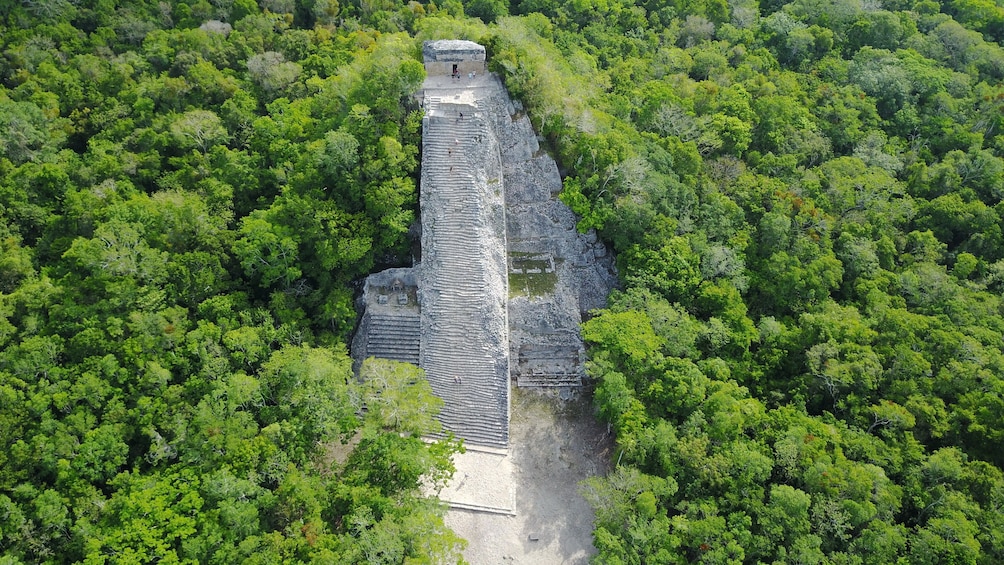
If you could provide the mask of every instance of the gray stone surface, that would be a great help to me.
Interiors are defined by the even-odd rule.
[[[418,278],[413,268],[396,268],[375,273],[367,277],[361,301],[365,311],[352,343],[352,349],[357,368],[363,359],[372,356],[414,363],[419,363],[420,338],[419,321],[420,312],[417,293]]]

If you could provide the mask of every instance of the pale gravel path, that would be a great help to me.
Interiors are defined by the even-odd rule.
[[[504,458],[472,452],[461,456],[453,483],[443,491],[442,496],[471,504],[504,508],[511,499],[515,516],[456,509],[451,509],[446,516],[446,524],[470,543],[463,557],[473,565],[508,564],[534,565],[586,564],[595,551],[592,545],[592,510],[579,493],[578,483],[587,477],[605,473],[609,467],[611,439],[604,426],[595,420],[590,402],[584,399],[564,402],[527,390],[513,389],[509,455]],[[511,476],[511,490],[501,484],[485,485],[484,480],[502,481]]]

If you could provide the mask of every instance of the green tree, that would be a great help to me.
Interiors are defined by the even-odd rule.
[[[290,451],[299,454],[311,454],[319,442],[330,441],[352,429],[355,422],[355,411],[359,407],[352,391],[351,361],[344,350],[290,345],[276,351],[263,364],[258,378],[264,403],[258,412],[262,427],[277,426],[282,438],[289,443]]]
[[[241,221],[240,233],[242,237],[234,243],[234,251],[246,273],[260,281],[260,285],[267,288],[279,281],[288,286],[302,275],[301,269],[297,267],[298,251],[298,244],[292,232],[282,226],[269,222],[263,214],[258,213],[247,217]]]
[[[369,358],[364,361],[358,374],[363,381],[362,389],[363,401],[367,409],[367,418],[371,418],[376,426],[390,431],[420,435],[438,432],[442,428],[436,418],[443,401],[434,395],[422,369],[408,363],[376,358]]]
[[[60,120],[50,125],[49,120],[41,108],[31,102],[14,102],[4,96],[0,98],[0,128],[3,132],[0,136],[0,155],[8,159],[16,165],[36,159],[40,156],[43,150],[51,151],[58,148],[61,141],[58,128]]]

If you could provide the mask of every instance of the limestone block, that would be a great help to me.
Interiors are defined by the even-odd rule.
[[[583,269],[576,274],[581,274],[578,300],[580,311],[585,316],[589,311],[607,307],[607,296],[611,288],[616,287],[616,280],[609,281],[599,273],[598,269]]]
[[[554,224],[559,225],[567,229],[575,229],[578,220],[573,212],[563,203],[557,200],[553,200],[548,202],[546,209],[549,217]]]
[[[549,217],[544,214],[538,207],[521,207],[519,208],[512,208],[507,216],[509,236],[509,240],[538,240],[542,236],[549,233],[552,228],[553,224]]]
[[[507,140],[511,142],[502,148],[502,158],[508,162],[516,162],[525,161],[531,159],[534,152],[533,144],[529,143],[527,139],[523,137],[518,137]]]
[[[534,161],[523,161],[506,167],[504,174],[506,193],[506,203],[510,207],[525,203],[542,202],[547,201],[550,197],[550,193],[547,187],[541,181],[541,175],[535,165]]]
[[[538,140],[528,116],[523,116],[522,118],[514,122],[513,124],[516,129],[517,134],[521,137],[525,138],[527,143],[531,149],[531,153],[533,154],[537,153],[540,149]]]
[[[590,252],[581,252],[574,255],[571,260],[574,267],[582,267],[592,265],[595,261],[595,256]]]
[[[524,116],[511,124],[507,131],[500,132],[502,146],[502,156],[504,161],[512,163],[529,160],[539,151],[540,147],[528,117]]]
[[[535,179],[553,196],[558,194],[562,189],[562,182],[555,160],[549,155],[543,154],[536,157],[532,160]]]

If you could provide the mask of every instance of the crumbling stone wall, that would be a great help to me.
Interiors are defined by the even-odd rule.
[[[557,387],[562,394],[572,393],[585,376],[584,367],[585,354],[579,326],[589,311],[606,306],[607,295],[617,282],[612,256],[593,231],[583,234],[576,230],[577,219],[572,211],[558,199],[563,184],[555,160],[541,148],[528,117],[519,104],[512,102],[497,76],[491,79],[497,86],[486,90],[482,104],[493,118],[502,156],[507,216],[507,237],[510,271],[510,291],[509,308],[511,377],[519,387]]]

